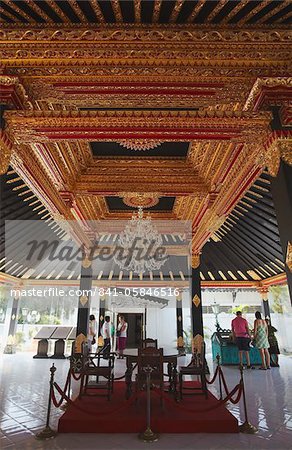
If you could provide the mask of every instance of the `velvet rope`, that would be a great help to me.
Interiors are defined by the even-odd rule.
[[[62,390],[59,385],[55,382],[54,381],[53,386],[58,392],[61,396],[61,397],[67,401],[67,403],[84,413],[93,416],[93,415],[98,416],[110,415],[115,413],[125,408],[125,407],[129,407],[141,394],[141,391],[139,394],[135,394],[130,400],[125,400],[122,405],[110,411],[98,413],[96,410],[94,411],[83,408],[78,405],[69,398]],[[55,406],[54,400],[55,398],[54,389],[52,389],[52,400]]]
[[[82,373],[79,374],[79,376],[76,376],[74,371],[73,369],[69,369],[71,370],[71,374],[73,378],[75,381],[79,381],[81,379],[82,375]]]
[[[55,396],[53,388],[52,390],[52,400],[55,407],[58,408],[61,406],[64,400],[64,398],[62,395],[61,397],[59,401],[58,402]],[[71,376],[71,369],[69,369],[66,380],[64,388],[62,392],[64,392],[66,395],[67,390],[69,391]],[[69,392],[68,393],[69,395]]]
[[[243,391],[242,386],[242,382],[240,381],[225,398],[226,399],[221,400],[214,406],[210,406],[209,408],[201,409],[200,408],[199,412],[212,411],[210,410],[214,409],[218,408],[223,405],[230,400],[233,404],[238,403],[241,397],[242,391]],[[175,402],[165,395],[164,392],[159,389],[152,389],[154,393],[158,395],[163,397],[167,402],[172,404],[174,406],[188,412],[192,413],[196,413],[199,411],[195,411],[192,409],[187,408],[183,406],[179,406],[177,402]],[[232,396],[238,391],[238,394],[235,400],[232,400]]]
[[[114,381],[117,381],[122,379],[126,376],[127,370],[124,375],[120,376],[121,377],[114,378]],[[136,368],[138,364],[137,362],[131,370],[131,376],[133,372]]]
[[[206,383],[211,385],[212,384],[213,384],[217,377],[219,370],[219,366],[217,366],[217,367],[214,374],[213,378],[210,380],[209,381],[206,377]]]
[[[241,396],[243,392],[243,384],[241,380],[240,380],[239,384],[240,388],[238,391],[238,395],[237,395],[236,399],[232,399],[230,395],[229,401],[233,404],[237,404],[240,400]]]
[[[223,373],[221,369],[220,372],[220,374],[219,375],[222,381],[223,385],[223,386],[225,390],[226,395],[229,395],[229,392],[225,378]]]
[[[162,392],[158,389],[153,390],[154,393],[158,395],[163,397],[167,402],[172,404],[174,406],[178,407],[178,408],[191,413],[206,412],[217,408],[223,405],[228,401],[232,399],[230,398],[238,391],[239,391],[238,395],[236,399],[236,404],[240,400],[242,392],[242,384],[240,383],[236,385],[226,398],[220,401],[214,406],[194,411],[195,410],[191,409],[178,405],[178,403],[173,401]],[[234,403],[235,405],[235,400]]]

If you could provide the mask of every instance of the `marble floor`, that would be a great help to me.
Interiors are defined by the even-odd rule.
[[[146,448],[174,450],[183,449],[278,449],[292,449],[292,357],[280,356],[280,368],[274,368],[268,371],[251,370],[244,373],[249,415],[249,421],[260,429],[256,435],[239,434],[167,434],[161,435],[159,441],[155,443],[147,444],[140,442],[135,434],[63,434],[50,441],[37,441],[34,435],[43,428],[45,423],[48,395],[49,368],[52,364],[52,360],[34,360],[31,353],[19,353],[14,355],[0,355],[0,449],[82,449],[87,450],[142,449]],[[54,360],[56,367],[56,381],[63,385],[68,369],[68,360]],[[229,387],[235,386],[239,379],[239,373],[238,368],[223,368]],[[230,405],[229,408],[241,423],[243,419],[242,401],[239,405]],[[56,427],[58,419],[63,412],[59,409],[52,408],[51,418],[52,427]],[[125,368],[125,360],[117,360],[116,365],[116,375],[122,374]],[[218,386],[212,386],[212,391],[216,394]],[[209,366],[212,373],[214,367],[209,359]],[[73,386],[73,392],[78,387]]]

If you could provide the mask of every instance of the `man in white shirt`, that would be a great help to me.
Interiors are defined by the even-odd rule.
[[[110,352],[111,348],[110,337],[111,339],[111,329],[110,316],[105,316],[105,319],[101,329],[101,333],[104,341],[104,345],[102,349],[102,351],[104,358],[108,359],[109,357]]]

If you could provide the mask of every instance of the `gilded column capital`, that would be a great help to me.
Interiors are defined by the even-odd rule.
[[[261,286],[257,288],[257,291],[260,293],[262,300],[266,301],[268,300],[268,296],[269,288],[268,286]]]
[[[191,258],[191,264],[192,268],[196,269],[197,268],[200,266],[200,253],[196,254],[193,254]]]

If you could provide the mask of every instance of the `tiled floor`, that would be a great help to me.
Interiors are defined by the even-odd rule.
[[[182,449],[278,449],[292,449],[292,358],[281,356],[280,363],[281,368],[274,368],[269,371],[245,371],[244,374],[249,414],[249,421],[260,429],[256,435],[238,434],[173,434],[161,435],[158,442],[150,444],[141,443],[134,434],[68,434],[58,435],[56,439],[48,441],[37,441],[33,435],[43,428],[45,423],[48,395],[49,369],[53,360],[38,360],[32,359],[32,354],[18,354],[14,355],[0,355],[0,449],[82,449],[86,450],[93,449],[105,450],[122,449],[141,449],[148,448],[173,450]],[[68,368],[68,360],[56,360],[55,364],[57,368],[56,379],[62,387]],[[229,387],[235,386],[239,379],[239,371],[235,368],[223,368]],[[230,409],[242,423],[243,419],[243,409],[241,405],[230,405]],[[56,427],[58,418],[63,411],[52,409],[52,427]],[[125,361],[117,361],[117,375],[123,373]],[[212,362],[208,362],[212,372]],[[216,386],[211,390],[216,393]]]

